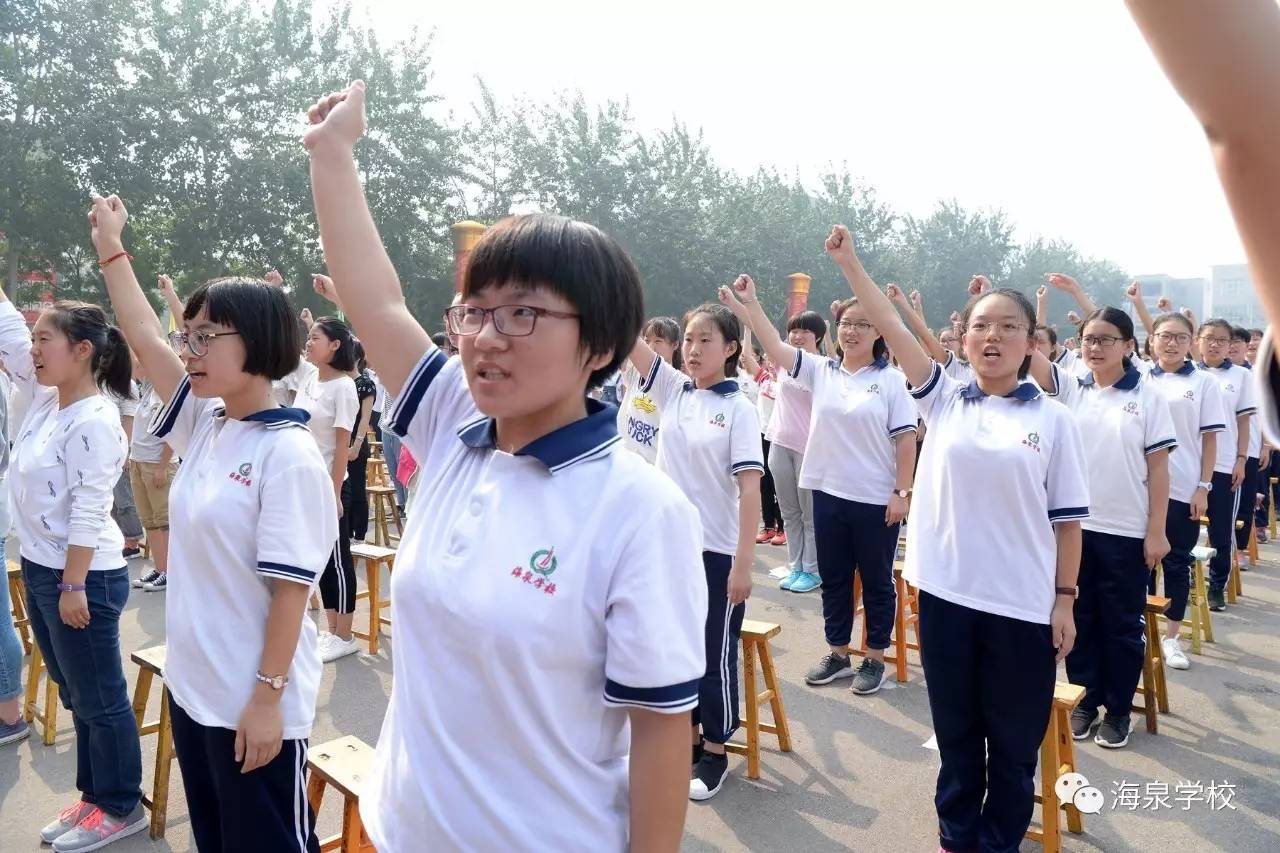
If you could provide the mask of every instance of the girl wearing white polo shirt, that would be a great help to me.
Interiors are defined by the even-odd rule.
[[[1170,550],[1162,562],[1165,594],[1170,598],[1162,654],[1166,665],[1176,669],[1189,669],[1189,662],[1178,642],[1180,626],[1188,601],[1192,557],[1191,552],[1199,538],[1200,519],[1206,511],[1216,457],[1217,435],[1225,430],[1226,415],[1219,387],[1207,371],[1197,369],[1188,356],[1195,329],[1183,315],[1167,312],[1152,324],[1151,338],[1157,360],[1147,378],[1168,403],[1178,442],[1178,450],[1170,456],[1170,498],[1166,529]],[[1155,575],[1153,571],[1148,587],[1148,592],[1155,593]]]
[[[779,373],[775,387],[776,396],[772,417],[765,431],[770,447],[767,463],[773,479],[784,528],[771,542],[786,545],[791,573],[780,582],[780,588],[800,593],[810,592],[819,587],[816,541],[814,534],[812,492],[799,486],[799,479],[809,435],[812,401],[812,393],[795,381],[785,369]],[[819,343],[827,333],[827,323],[815,311],[802,311],[787,321],[787,341],[791,346],[813,355],[820,355]]]
[[[702,635],[706,606],[697,513],[671,480],[620,446],[615,410],[585,396],[616,370],[637,340],[644,318],[639,271],[617,243],[592,226],[546,213],[514,217],[491,229],[472,250],[450,325],[460,344],[460,358],[447,359],[411,314],[365,203],[352,150],[364,129],[364,85],[360,81],[314,105],[308,134],[314,197],[326,259],[342,303],[395,402],[386,420],[425,470],[401,542],[391,591],[397,632],[393,690],[370,779],[359,800],[365,825],[378,850],[525,850],[671,850],[679,846],[687,804],[688,718],[704,667]]]
[[[656,462],[661,412],[653,398],[639,389],[640,375],[628,360],[621,369],[623,396],[618,407],[618,423],[623,445],[651,463]],[[659,357],[679,368],[679,352],[680,330],[678,323],[671,317],[655,317],[647,321],[642,331],[643,340]]]
[[[202,851],[319,851],[306,794],[306,755],[321,672],[313,622],[305,616],[307,600],[336,534],[336,511],[326,468],[306,427],[306,413],[278,406],[271,384],[294,370],[300,349],[293,312],[280,288],[255,279],[216,279],[194,290],[183,307],[182,332],[165,335],[120,246],[127,213],[119,198],[96,199],[90,216],[100,256],[123,255],[104,270],[115,313],[157,393],[166,402],[151,427],[184,460],[170,490],[170,557],[179,569],[167,583],[165,681],[170,697],[173,734],[196,847]]]
[[[1094,739],[1104,748],[1121,748],[1128,743],[1133,698],[1141,675],[1145,645],[1144,616],[1148,575],[1170,550],[1165,528],[1169,506],[1169,452],[1178,445],[1168,405],[1162,394],[1134,368],[1126,351],[1134,339],[1132,318],[1118,309],[1106,306],[1091,313],[1081,327],[1081,353],[1089,374],[1076,378],[1035,352],[1031,373],[1047,391],[1070,407],[1082,426],[1087,425],[1091,439],[1084,449],[1090,488],[1090,517],[1084,523],[1078,597],[1075,603],[1076,644],[1066,661],[1070,682],[1084,686],[1087,694],[1071,715],[1073,737],[1085,739],[1096,724],[1101,706],[1107,708]]]
[[[298,391],[293,405],[311,415],[308,425],[331,476],[331,487],[338,510],[338,534],[319,585],[329,630],[319,636],[320,657],[326,663],[357,652],[357,644],[352,632],[356,595],[356,575],[351,552],[351,490],[345,485],[351,434],[360,410],[359,398],[355,382],[348,374],[355,366],[355,351],[350,326],[334,317],[322,317],[311,326],[304,357],[318,370],[306,377]]]
[[[1253,400],[1253,388],[1249,371],[1229,360],[1227,353],[1231,342],[1232,326],[1224,319],[1209,319],[1200,325],[1197,335],[1197,343],[1202,356],[1199,366],[1218,382],[1222,394],[1226,428],[1218,438],[1212,487],[1208,497],[1208,539],[1217,554],[1211,559],[1208,597],[1210,610],[1219,611],[1226,609],[1225,587],[1230,575],[1234,540],[1233,531],[1248,455],[1251,419],[1256,410]]]
[[[908,395],[903,373],[888,366],[885,342],[855,298],[841,303],[835,316],[839,358],[819,359],[784,343],[757,299],[754,281],[741,275],[732,288],[721,288],[721,300],[751,325],[768,355],[780,364],[791,364],[791,376],[813,393],[812,418],[799,485],[813,491],[815,528],[828,653],[805,677],[812,686],[852,676],[852,692],[865,695],[877,692],[885,679],[884,653],[894,626],[896,597],[892,572],[900,522],[906,515],[916,453],[916,410]],[[867,624],[867,654],[855,675],[848,656],[854,617],[853,584],[855,570],[861,573]]]
[[[726,307],[708,303],[688,313],[684,319],[683,361],[686,373],[679,372],[639,341],[629,359],[642,376],[640,388],[653,397],[663,412],[657,467],[668,475],[698,508],[703,534],[703,563],[708,597],[705,618],[706,669],[699,683],[698,705],[693,714],[694,775],[689,788],[692,800],[707,800],[719,791],[727,774],[726,744],[738,726],[737,650],[746,601],[751,592],[756,530],[755,524],[760,515],[759,481],[764,469],[757,414],[735,379],[742,343],[742,323]]]
[[[119,329],[108,324],[101,307],[62,300],[43,311],[30,332],[22,315],[0,289],[0,357],[14,382],[32,399],[24,419],[15,432],[9,476],[9,500],[18,537],[32,631],[65,707],[72,712],[76,735],[78,800],[42,830],[41,839],[59,851],[89,849],[145,829],[146,821],[140,802],[141,762],[137,729],[120,660],[119,619],[129,594],[129,579],[122,555],[123,536],[110,515],[114,487],[122,472],[128,448],[117,407],[104,395],[130,396],[131,357]]]
[[[996,289],[979,295],[964,309],[962,345],[976,377],[965,384],[947,375],[903,326],[889,301],[862,268],[847,228],[837,225],[825,245],[872,322],[895,352],[929,432],[922,451],[908,531],[905,577],[919,588],[922,657],[941,762],[935,799],[944,851],[1017,851],[1031,818],[1038,753],[1052,707],[1056,662],[1069,652],[1074,636],[1072,601],[1079,560],[1079,519],[1088,514],[1080,435],[1072,415],[1023,378],[1034,346],[1034,309],[1020,292]]]

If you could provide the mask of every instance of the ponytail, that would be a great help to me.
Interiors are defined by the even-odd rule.
[[[107,390],[124,399],[130,399],[134,396],[132,384],[132,360],[129,348],[123,334],[119,328],[113,325],[107,325],[105,333],[105,344],[101,349],[95,351],[94,366],[94,377],[100,388]]]

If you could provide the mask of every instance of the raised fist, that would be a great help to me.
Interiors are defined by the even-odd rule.
[[[1067,315],[1068,322],[1072,323],[1074,325],[1078,326],[1082,322],[1082,318],[1074,311],[1069,311]]]
[[[720,302],[731,310],[736,316],[745,321],[748,315],[745,305],[740,301],[738,297],[730,286],[720,286],[717,291],[718,297]]]
[[[833,226],[831,233],[825,241],[825,250],[829,256],[838,263],[854,261],[855,257],[852,235],[846,226],[838,224]]]
[[[1037,298],[1045,298],[1047,295],[1047,286],[1042,285],[1037,288],[1036,293]]]
[[[158,285],[161,292],[166,295],[176,295],[176,293],[171,279],[168,275],[162,274],[158,276]]]
[[[1135,280],[1126,289],[1126,295],[1135,302],[1141,300],[1141,286],[1140,282]]]
[[[276,286],[282,286],[284,282],[282,275],[276,269],[272,269],[262,277],[264,282]]]
[[[979,274],[975,274],[972,278],[969,284],[968,289],[969,294],[975,296],[983,294],[990,291],[993,286],[990,280],[987,276]]]
[[[1168,296],[1161,296],[1157,301],[1156,306],[1157,310],[1163,312],[1172,311],[1172,303]]]
[[[901,304],[905,303],[905,297],[902,291],[896,283],[888,283],[885,290],[887,298],[896,303]]]
[[[114,248],[122,244],[122,232],[128,218],[128,213],[120,198],[116,194],[105,198],[95,195],[92,199],[92,204],[88,216],[91,229],[91,240],[100,253],[106,248]]]
[[[1070,276],[1059,273],[1050,273],[1046,275],[1049,284],[1056,288],[1069,292],[1074,292],[1080,289],[1077,281]]]
[[[350,149],[364,133],[366,125],[365,106],[365,83],[361,80],[355,80],[343,91],[330,93],[311,106],[307,113],[308,129],[304,135],[303,141],[308,150],[314,151],[318,146],[330,144]]]
[[[336,305],[338,301],[337,292],[332,279],[326,275],[320,274],[313,274],[313,288],[317,294]]]
[[[740,274],[735,280],[732,285],[732,292],[740,302],[751,302],[757,300],[757,291],[754,282],[749,275],[744,274]]]
[[[919,290],[913,290],[910,296],[910,301],[914,309],[919,313],[923,313],[922,296]]]

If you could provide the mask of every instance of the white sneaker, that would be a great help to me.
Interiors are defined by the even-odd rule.
[[[358,645],[355,637],[345,641],[336,635],[330,634],[325,637],[325,644],[321,645],[320,651],[322,663],[328,663],[349,655],[354,654],[358,651]]]
[[[1162,642],[1162,653],[1165,664],[1173,669],[1184,670],[1189,669],[1189,660],[1183,651],[1177,638],[1165,638]]]

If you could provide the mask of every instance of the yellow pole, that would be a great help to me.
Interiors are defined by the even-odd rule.
[[[486,225],[475,221],[465,220],[454,224],[452,228],[454,243],[455,271],[455,292],[461,292],[467,261],[472,250],[486,230]]]
[[[806,309],[808,296],[810,291],[811,276],[798,272],[788,276],[789,286],[788,284],[787,316],[788,320]]]

